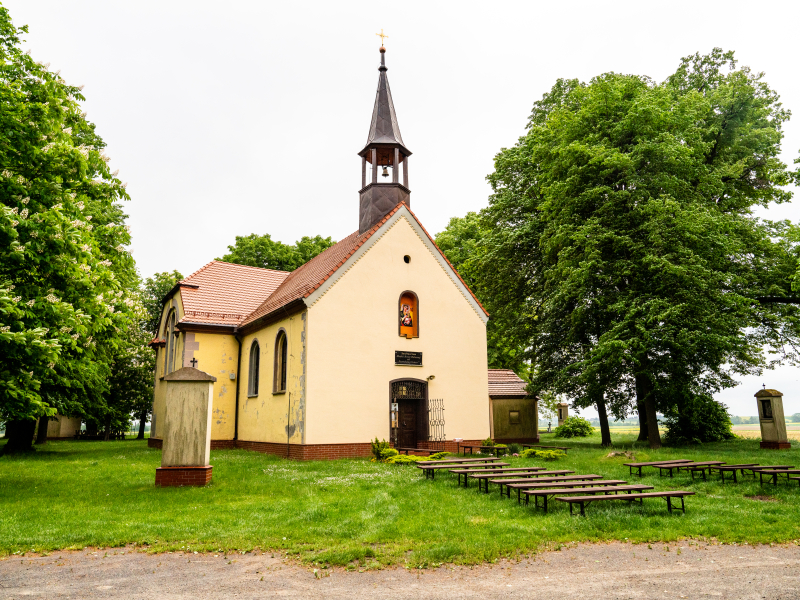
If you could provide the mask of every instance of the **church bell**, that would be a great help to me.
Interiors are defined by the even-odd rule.
[[[384,166],[383,169],[382,176],[384,177],[388,177],[389,175],[387,166]]]

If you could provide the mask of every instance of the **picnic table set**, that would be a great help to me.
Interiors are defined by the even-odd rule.
[[[679,509],[685,514],[685,497],[695,495],[695,491],[679,490],[653,491],[655,486],[642,484],[631,484],[627,481],[618,479],[605,479],[600,474],[580,474],[568,469],[548,470],[543,467],[511,467],[509,463],[500,461],[499,457],[466,458],[466,452],[463,457],[429,461],[421,461],[415,464],[429,478],[433,479],[436,472],[441,470],[457,475],[457,486],[469,487],[470,479],[477,482],[479,492],[489,494],[491,484],[497,486],[501,496],[511,497],[512,491],[516,491],[518,503],[528,506],[532,496],[534,508],[548,512],[548,500],[553,499],[568,504],[572,516],[576,505],[581,516],[585,516],[585,506],[593,502],[624,501],[642,504],[645,498],[665,498],[669,513]],[[737,472],[744,476],[749,472],[755,478],[757,473],[763,486],[765,477],[776,486],[780,476],[786,477],[787,481],[797,480],[800,484],[800,470],[791,465],[727,464],[723,461],[694,461],[686,459],[674,459],[665,461],[625,463],[631,476],[636,473],[642,478],[644,468],[657,469],[660,476],[689,473],[694,481],[695,474],[701,474],[705,480],[717,470],[723,484],[727,473],[737,483]]]

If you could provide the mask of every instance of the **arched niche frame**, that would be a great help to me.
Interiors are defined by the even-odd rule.
[[[419,306],[419,299],[416,293],[410,290],[406,290],[400,294],[398,302],[398,335],[407,339],[418,338],[419,336],[420,319]]]
[[[273,378],[273,394],[285,393],[287,385],[288,357],[288,336],[285,328],[281,327],[278,331],[275,340],[275,344]]]
[[[260,344],[257,338],[251,342],[248,366],[248,387],[247,389],[248,397],[253,397],[258,396],[259,392],[260,374],[260,359],[261,351]]]

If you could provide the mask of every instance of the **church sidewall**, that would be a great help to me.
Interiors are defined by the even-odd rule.
[[[239,442],[263,442],[275,444],[302,444],[305,440],[305,395],[306,349],[308,316],[307,311],[302,311],[248,334],[243,337],[241,368],[239,383]],[[273,392],[276,340],[281,329],[286,332],[288,343],[286,392]],[[257,395],[249,397],[248,392],[250,355],[252,344],[257,340],[259,344],[260,356],[259,390]]]
[[[216,377],[217,381],[213,383],[213,392],[211,434],[211,440],[234,440],[235,427],[236,380],[230,380],[230,374],[237,376],[238,343],[233,335],[202,332],[187,332],[180,335],[184,339],[183,362],[181,366],[191,367],[192,358],[197,360],[195,367]]]
[[[308,352],[306,444],[363,443],[375,438],[389,439],[389,382],[401,378],[424,380],[433,374],[428,389],[428,398],[444,398],[446,439],[482,440],[490,435],[486,332],[485,323],[405,217],[401,218],[308,309],[312,326]],[[419,338],[399,338],[398,299],[408,289],[419,297]],[[423,352],[423,367],[394,366],[394,350]],[[404,263],[404,255],[410,255],[410,263]]]

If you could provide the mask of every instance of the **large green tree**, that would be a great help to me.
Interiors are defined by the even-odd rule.
[[[785,187],[797,175],[778,159],[783,123],[790,117],[760,73],[738,66],[731,54],[715,49],[711,54],[685,57],[674,74],[660,84],[646,77],[607,73],[587,82],[560,80],[533,108],[526,135],[513,147],[499,152],[489,179],[494,191],[484,221],[489,234],[481,260],[481,282],[491,299],[500,327],[524,342],[525,354],[536,366],[533,385],[569,395],[578,406],[596,405],[602,421],[607,410],[619,418],[635,408],[652,447],[661,446],[656,413],[735,384],[732,375],[758,372],[770,363],[766,349],[778,350],[777,360],[796,360],[792,345],[798,341],[798,310],[792,305],[758,303],[758,296],[788,296],[796,262],[784,237],[787,224],[756,219],[752,210],[791,199]],[[685,411],[673,410],[677,426]]]
[[[523,350],[526,339],[519,336],[520,330],[505,327],[505,322],[493,318],[496,310],[510,315],[515,307],[504,307],[501,302],[495,302],[495,297],[483,285],[481,265],[487,236],[489,232],[480,213],[470,212],[463,217],[455,217],[450,220],[446,228],[435,236],[436,243],[465,282],[476,295],[492,317],[487,324],[487,341],[488,363],[490,368],[510,368],[527,381],[530,377],[530,362]]]
[[[120,200],[129,199],[123,183],[108,169],[104,143],[80,108],[81,88],[66,84],[58,74],[20,50],[20,37],[28,28],[14,26],[6,8],[0,6],[0,241],[0,419],[6,421],[9,440],[5,452],[29,449],[36,420],[56,413],[85,416],[104,410],[112,356],[120,344],[120,334],[135,317],[136,272],[133,260],[125,247],[130,241]]]
[[[304,236],[293,245],[288,245],[278,241],[273,241],[269,234],[259,235],[255,233],[248,236],[237,236],[234,245],[228,247],[229,253],[217,260],[250,266],[283,271],[293,271],[313,258],[335,244],[331,237],[324,238],[318,235],[314,237]]]

